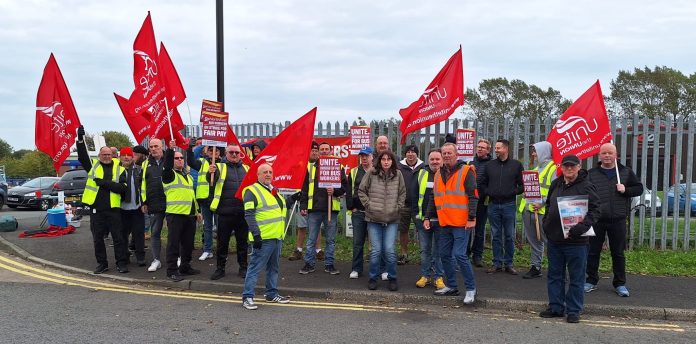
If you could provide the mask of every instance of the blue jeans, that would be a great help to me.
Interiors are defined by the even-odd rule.
[[[476,289],[473,269],[468,254],[468,246],[472,230],[466,230],[462,227],[458,227],[444,226],[439,229],[440,233],[439,242],[439,251],[445,276],[445,282],[447,287],[452,288],[457,288],[455,265],[455,260],[464,278],[466,290],[471,291]]]
[[[205,252],[212,252],[213,240],[213,231],[212,233],[213,225],[213,219],[214,215],[211,211],[209,205],[200,204],[200,207],[203,218],[203,245],[204,243],[203,250]]]
[[[263,240],[261,249],[254,249],[250,258],[244,285],[243,298],[254,297],[254,289],[260,273],[265,267],[266,271],[266,277],[265,281],[266,293],[266,297],[273,298],[278,294],[277,289],[277,284],[279,268],[279,261],[282,245],[282,240],[276,239]]]
[[[487,218],[487,205],[484,205],[482,201],[480,200],[477,207],[476,224],[475,230],[471,244],[470,251],[473,258],[481,259],[483,254],[485,237],[485,230]]]
[[[369,266],[369,280],[378,280],[382,270],[380,266],[383,258],[385,261],[385,266],[389,280],[394,280],[397,278],[396,267],[397,256],[395,250],[395,243],[399,224],[395,223],[385,224],[368,222],[367,227],[371,246]]]
[[[151,249],[154,260],[160,260],[161,250],[161,233],[165,217],[165,213],[152,213],[150,219],[151,241]]]
[[[367,222],[365,222],[365,213],[361,211],[354,211],[351,216],[353,229],[353,248],[352,267],[352,271],[355,271],[361,274],[363,273],[364,257],[364,248],[367,235]]]
[[[324,229],[323,233],[325,242],[325,266],[334,265],[335,237],[336,238],[338,211],[332,211],[331,220],[329,223],[328,218],[328,213],[323,211],[318,212],[312,212],[308,213],[307,219],[309,231],[309,236],[307,237],[305,257],[305,263],[311,266],[315,266],[316,260],[316,252],[315,248],[317,239],[322,223],[324,224]]]
[[[439,246],[440,228],[437,222],[431,222],[431,229],[426,231],[422,226],[418,231],[419,242],[421,263],[421,275],[425,277],[430,277],[437,278],[443,276],[444,273],[443,268],[442,261],[439,254]]]
[[[549,306],[553,312],[579,315],[582,312],[584,303],[584,290],[585,274],[587,262],[588,245],[571,245],[557,244],[547,241],[548,263],[547,286],[549,301]],[[569,284],[567,292],[565,286],[565,274],[567,268],[569,279]]]
[[[511,267],[513,263],[513,259],[515,247],[515,217],[516,215],[515,202],[500,204],[490,203],[488,206],[488,215],[491,227],[493,258],[493,265],[496,267]]]

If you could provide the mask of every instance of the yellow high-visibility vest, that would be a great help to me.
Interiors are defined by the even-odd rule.
[[[99,188],[94,180],[96,178],[102,179],[104,176],[104,172],[103,165],[96,159],[92,159],[92,167],[88,175],[88,177],[82,197],[81,202],[88,205],[93,205],[96,199]],[[118,182],[121,174],[125,171],[120,164],[119,160],[113,158],[112,175],[112,181]],[[121,203],[121,195],[110,191],[110,208],[119,208]]]
[[[552,160],[547,163],[539,176],[540,187],[540,191],[542,196],[544,200],[547,198],[549,190],[553,177],[553,175],[556,171],[556,163]],[[526,204],[526,199],[523,198],[518,208],[518,212],[522,213],[525,208]],[[542,206],[538,211],[539,214],[545,214],[545,206]],[[527,207],[530,212],[535,212],[533,207],[531,204]],[[539,171],[539,166],[537,166],[532,170]]]
[[[198,212],[198,205],[196,201],[193,186],[193,181],[190,175],[183,176],[175,172],[175,177],[173,181],[169,183],[163,183],[163,186],[166,197],[166,213],[169,214],[190,215],[192,212],[192,207],[196,207],[194,213]]]
[[[283,239],[285,226],[285,222],[287,211],[285,200],[281,197],[276,198],[269,190],[255,182],[244,189],[243,194],[249,191],[253,194],[256,199],[256,205],[252,202],[244,202],[244,210],[256,209],[255,218],[260,230],[260,235],[262,240],[273,239]],[[254,241],[253,235],[250,230],[249,235],[249,241]]]
[[[227,175],[227,163],[216,163],[217,168],[220,175],[215,187],[212,201],[210,207],[211,211],[216,211],[219,204],[222,192],[223,185]],[[244,170],[248,172],[249,168],[248,166],[243,164]]]

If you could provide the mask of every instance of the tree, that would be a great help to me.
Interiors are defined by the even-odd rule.
[[[15,150],[12,154],[12,157],[16,159],[21,159],[26,154],[30,152],[32,152],[32,150],[25,149],[21,149],[16,151]]]
[[[121,132],[115,131],[104,131],[102,134],[106,142],[107,146],[120,148],[128,146],[128,147],[132,147],[133,145],[128,135]]]
[[[13,151],[13,147],[8,143],[4,140],[0,138],[0,158],[8,157],[12,155]]]
[[[9,157],[0,159],[0,165],[5,165],[7,175],[17,177],[25,177],[32,178],[42,176],[55,176],[56,174],[50,157],[44,153],[37,150],[33,150],[25,153],[21,158],[17,158]]]
[[[625,71],[619,71],[618,75],[611,83],[611,102],[616,104],[615,108],[619,117],[631,117],[635,114],[650,118],[661,117],[669,115],[675,120],[680,117],[687,117],[693,114],[696,109],[696,73],[689,76],[685,75],[680,71],[664,66],[651,69],[647,66],[642,69],[635,68],[633,72]]]
[[[560,92],[552,88],[544,90],[535,85],[529,85],[523,81],[517,79],[509,81],[505,78],[496,78],[481,80],[478,89],[467,88],[465,99],[465,113],[476,118],[497,118],[501,119],[522,118],[527,118],[533,121],[537,118],[543,120],[549,117],[555,118],[559,116],[570,106],[571,102],[561,96]]]

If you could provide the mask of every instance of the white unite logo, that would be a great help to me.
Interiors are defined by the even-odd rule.
[[[590,136],[590,133],[594,133],[599,128],[596,119],[592,118],[590,123],[584,118],[580,116],[571,116],[565,120],[558,120],[554,126],[558,133],[562,135],[562,137],[558,141],[556,145],[559,150],[572,143],[581,141]],[[592,123],[594,127],[591,126]]]
[[[156,87],[156,77],[158,73],[158,67],[154,60],[150,58],[148,54],[144,52],[139,50],[135,50],[134,54],[142,59],[144,63],[144,74],[140,77],[139,81],[143,91],[143,98],[147,97],[149,92]]]

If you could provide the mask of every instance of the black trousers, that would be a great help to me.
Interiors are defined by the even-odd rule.
[[[113,240],[114,250],[114,254],[117,266],[125,267],[128,263],[127,248],[127,244],[122,235],[122,226],[121,213],[119,208],[113,208],[111,209],[93,212],[90,216],[90,227],[93,237],[93,242],[96,260],[98,264],[108,266],[108,262],[104,240],[105,235],[110,233]]]
[[[224,269],[226,265],[229,248],[229,244],[232,232],[234,232],[236,243],[236,249],[237,259],[240,269],[246,269],[248,265],[248,226],[244,218],[244,214],[240,213],[239,215],[219,215],[218,218],[217,255],[217,269]]]
[[[191,268],[190,264],[192,257],[192,253],[194,242],[194,238],[196,227],[196,217],[188,215],[166,214],[166,218],[168,230],[166,253],[166,267],[168,276]],[[177,268],[177,260],[181,256],[181,265]]]
[[[127,243],[130,235],[132,235],[132,242],[135,248],[135,256],[138,261],[144,261],[145,257],[144,242],[144,215],[140,209],[133,210],[121,210],[122,226],[122,237]]]
[[[626,219],[603,220],[599,220],[593,227],[597,236],[589,238],[589,248],[587,266],[587,277],[586,282],[596,285],[599,281],[598,268],[599,270],[600,256],[606,235],[607,235],[611,254],[613,275],[613,287],[624,286],[626,282],[625,261],[625,257],[624,253],[626,246],[626,238],[627,232]]]

